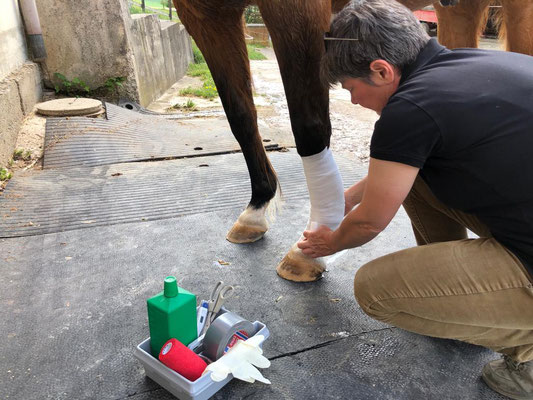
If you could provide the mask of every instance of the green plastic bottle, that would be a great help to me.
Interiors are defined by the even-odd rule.
[[[152,355],[157,358],[164,343],[171,338],[175,338],[185,345],[187,345],[197,338],[196,296],[182,288],[178,287],[176,279],[173,275],[164,279],[164,291],[147,300],[148,315],[151,347]]]

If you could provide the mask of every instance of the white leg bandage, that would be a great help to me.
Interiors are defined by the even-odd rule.
[[[333,158],[330,148],[326,148],[321,152],[309,157],[301,157],[306,178],[311,204],[310,216],[307,228],[313,230],[317,228],[321,225],[325,225],[334,231],[340,224],[344,216],[344,193],[342,181],[338,168]]]

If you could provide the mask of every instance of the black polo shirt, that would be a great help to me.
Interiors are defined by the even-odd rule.
[[[432,38],[421,52],[415,62],[403,70],[399,87],[389,100],[376,124],[371,143],[371,158],[399,162],[420,168],[420,174],[439,200],[450,207],[475,215],[489,227],[494,237],[519,257],[533,277],[533,57],[515,53],[474,49],[447,49]]]

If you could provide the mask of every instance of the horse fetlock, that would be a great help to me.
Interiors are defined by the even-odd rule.
[[[258,209],[251,207],[247,207],[241,214],[228,233],[226,237],[227,240],[233,243],[249,243],[254,242],[262,238],[268,229],[268,224],[266,218],[265,219],[266,206]]]
[[[310,282],[318,280],[323,277],[321,276],[325,270],[325,262],[321,259],[314,259],[302,253],[295,243],[277,267],[276,270],[279,276],[287,280],[298,282]]]

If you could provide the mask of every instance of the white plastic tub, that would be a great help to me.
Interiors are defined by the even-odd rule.
[[[150,344],[150,337],[137,346],[134,355],[143,365],[147,376],[156,382],[179,399],[182,400],[207,400],[228,383],[234,377],[230,374],[225,380],[219,382],[215,382],[210,378],[211,373],[210,371],[193,382],[180,375],[166,366],[157,359],[151,355]],[[253,324],[257,335],[262,335],[266,339],[270,334],[268,328],[262,322],[256,321]]]

